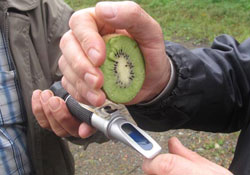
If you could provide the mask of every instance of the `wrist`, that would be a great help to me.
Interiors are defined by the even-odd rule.
[[[150,95],[142,102],[137,105],[145,106],[143,105],[148,105],[152,104],[156,102],[163,96],[170,95],[171,92],[174,86],[176,78],[176,73],[175,68],[171,59],[168,56],[168,65],[169,63],[167,74],[166,76],[162,76],[163,81],[160,81],[160,82],[155,89],[158,89],[158,91],[152,91]],[[162,88],[159,88],[160,87]]]

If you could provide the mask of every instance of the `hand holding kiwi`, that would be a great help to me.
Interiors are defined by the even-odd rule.
[[[110,34],[103,37],[106,44],[106,58],[104,64],[100,67],[104,75],[104,80],[103,89],[107,95],[108,99],[116,103],[126,103],[132,100],[137,94],[140,90],[143,84],[145,76],[145,70],[144,59],[139,47],[135,41],[129,37],[124,35],[118,34]]]
[[[112,2],[99,2],[95,8],[84,9],[74,13],[71,18],[69,24],[71,30],[62,37],[62,41],[60,45],[63,55],[60,59],[59,64],[60,70],[63,75],[62,82],[63,86],[74,98],[83,103],[95,106],[99,106],[105,103],[106,98],[116,103],[124,103],[128,105],[149,101],[159,94],[165,88],[170,76],[170,65],[165,50],[163,35],[160,25],[151,17],[137,4],[131,1]],[[101,38],[103,36],[111,33],[122,33],[132,37],[130,38],[123,36],[112,36]]]

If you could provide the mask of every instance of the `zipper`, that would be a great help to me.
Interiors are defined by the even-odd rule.
[[[2,34],[1,33],[3,41],[4,43],[4,35],[3,37],[4,33],[4,23],[5,19],[4,21],[5,15],[5,3],[3,2],[1,2],[0,7],[1,7],[0,10],[0,19],[1,23],[0,21],[0,26]],[[2,117],[1,118],[1,123],[4,124],[4,121]],[[1,109],[0,112],[1,114]]]
[[[21,85],[19,80],[19,76],[17,72],[17,69],[12,56],[9,43],[9,27],[7,23],[7,19],[9,15],[9,13],[6,8],[4,11],[3,24],[4,42],[6,43],[7,51],[7,59],[9,63],[10,67],[10,70],[13,70],[15,75],[14,78],[15,83],[16,85],[16,89],[19,101],[21,113],[22,118],[25,123],[27,121],[25,115],[26,117],[26,113],[23,98],[21,92],[22,90]]]
[[[10,48],[9,47],[8,32],[9,27],[8,26],[7,22],[6,21],[8,20],[6,20],[9,15],[9,14],[6,10],[4,13],[4,18],[3,22],[4,28],[4,39],[5,37],[4,42],[6,43],[7,51],[7,55],[8,59],[7,59],[9,63],[10,67],[10,70],[16,70],[14,65],[13,60],[11,56]]]

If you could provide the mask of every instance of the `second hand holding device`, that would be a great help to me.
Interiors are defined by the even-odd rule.
[[[78,102],[62,87],[61,82],[56,82],[49,88],[53,91],[54,95],[61,97],[65,101],[68,108],[71,114],[75,117],[82,122],[85,122],[91,126],[95,127],[98,130],[102,132],[110,139],[119,141],[131,147],[140,153],[145,157],[149,159],[153,158],[161,152],[161,148],[157,142],[144,131],[128,121],[126,119],[121,113],[118,105],[110,103],[98,108],[94,109],[87,105],[82,104]]]

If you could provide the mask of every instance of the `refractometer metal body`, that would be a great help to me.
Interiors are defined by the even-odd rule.
[[[69,110],[72,115],[82,122],[85,122],[91,126],[95,127],[98,130],[104,133],[109,139],[119,141],[131,147],[140,153],[147,158],[152,158],[156,156],[161,150],[161,148],[157,142],[153,139],[144,131],[133,124],[126,119],[121,113],[118,105],[112,103],[106,104],[101,107],[95,108],[82,104],[78,102],[70,95],[64,90],[60,82],[56,82],[50,88],[56,96],[58,96],[64,99]]]

